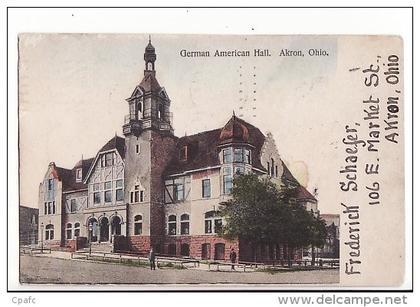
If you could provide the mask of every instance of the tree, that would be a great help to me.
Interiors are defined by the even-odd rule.
[[[248,174],[235,177],[232,198],[223,204],[222,203],[221,214],[225,219],[225,224],[222,229],[220,235],[228,239],[239,239],[249,243],[253,247],[254,261],[256,261],[256,249],[258,245],[277,243],[286,244],[288,248],[288,258],[289,266],[291,266],[291,257],[296,249],[307,246],[313,243],[319,245],[322,240],[322,231],[319,231],[318,225],[313,214],[307,211],[304,206],[296,202],[296,190],[285,187],[281,189],[267,178],[261,178],[254,174]]]
[[[313,267],[315,264],[315,251],[314,253],[315,248],[321,248],[325,245],[327,236],[328,234],[328,230],[326,226],[325,220],[324,220],[319,216],[318,216],[314,218],[311,231],[312,236],[311,241],[311,252],[312,258],[311,263]]]

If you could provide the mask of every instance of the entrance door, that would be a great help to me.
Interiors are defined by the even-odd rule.
[[[96,242],[98,238],[97,235],[97,222],[96,218],[90,218],[88,224],[89,235],[91,242]]]
[[[121,220],[118,216],[114,216],[112,219],[111,229],[112,235],[121,235]]]
[[[216,244],[215,245],[215,260],[224,260],[225,258],[225,244],[223,243],[218,243]]]
[[[108,218],[104,217],[103,217],[100,222],[100,240],[101,242],[105,242],[109,241],[109,223]]]

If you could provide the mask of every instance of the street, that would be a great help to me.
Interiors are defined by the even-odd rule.
[[[82,260],[68,260],[49,257],[44,257],[25,255],[21,255],[20,260],[20,279],[22,283],[42,283],[65,284],[71,283],[78,284],[191,284],[319,284],[327,284],[331,285],[339,282],[339,270],[335,269],[308,271],[280,272],[272,274],[265,272],[218,272],[195,269],[181,269],[165,268],[152,271],[149,268],[111,263],[101,263]]]

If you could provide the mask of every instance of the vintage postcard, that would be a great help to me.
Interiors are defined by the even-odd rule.
[[[20,195],[20,284],[45,289],[89,284],[86,289],[110,284],[129,289],[202,288],[224,289],[253,286],[297,288],[383,287],[398,288],[405,280],[404,118],[403,41],[399,36],[244,35],[82,34],[53,34],[21,33],[19,37],[19,153]]]

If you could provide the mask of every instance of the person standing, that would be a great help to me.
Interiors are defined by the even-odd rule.
[[[229,257],[232,264],[232,268],[230,269],[235,270],[235,266],[234,263],[236,263],[236,259],[237,257],[236,253],[232,247],[230,253]]]
[[[155,257],[156,259],[155,253],[153,249],[153,246],[150,250],[149,255],[150,268],[151,270],[155,270],[156,269],[155,262]]]

